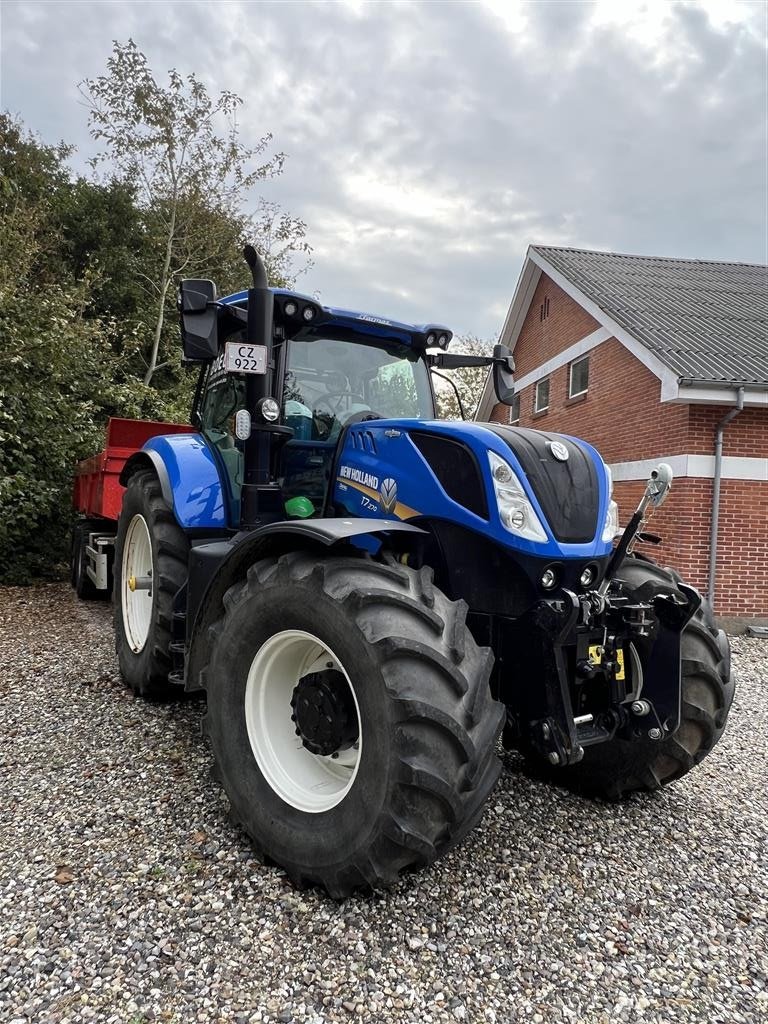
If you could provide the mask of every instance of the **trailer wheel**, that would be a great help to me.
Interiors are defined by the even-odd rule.
[[[679,779],[702,761],[722,737],[734,695],[735,682],[731,675],[729,644],[724,632],[716,627],[710,605],[704,601],[683,632],[681,639],[681,667],[682,683],[681,722],[676,732],[661,742],[619,739],[586,748],[583,760],[576,765],[549,773],[550,778],[584,794],[615,800],[639,791],[654,791]],[[616,579],[622,581],[629,593],[639,600],[648,600],[650,595],[676,592],[680,576],[674,571],[642,558],[628,557],[616,573]],[[643,648],[638,644],[638,652],[643,662]]]
[[[73,525],[72,534],[70,572],[71,584],[78,598],[82,600],[102,600],[108,598],[109,591],[100,591],[96,587],[86,571],[87,561],[86,547],[89,533],[100,528],[103,523],[87,519],[78,521]]]
[[[464,602],[451,602],[433,586],[431,571],[349,557],[323,558],[300,552],[259,562],[225,596],[225,615],[211,630],[212,655],[207,671],[208,711],[204,726],[213,749],[217,774],[229,798],[233,815],[263,857],[282,866],[297,885],[318,884],[339,899],[358,887],[372,889],[391,885],[402,871],[427,865],[462,839],[477,822],[502,767],[494,751],[506,712],[491,696],[488,682],[493,659],[490,650],[476,646],[466,626]]]
[[[114,625],[119,666],[124,681],[137,695],[150,699],[161,699],[179,695],[179,688],[169,683],[168,676],[172,666],[171,654],[173,598],[186,579],[189,543],[163,498],[159,481],[152,470],[141,470],[129,478],[118,523],[114,562]]]

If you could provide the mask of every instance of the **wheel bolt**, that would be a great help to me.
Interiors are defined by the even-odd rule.
[[[662,733],[661,729],[657,728],[653,728],[648,731],[648,737],[652,740],[656,741],[662,739]]]
[[[558,765],[560,762],[560,757],[558,753],[552,750],[548,756],[549,762],[553,765]]]

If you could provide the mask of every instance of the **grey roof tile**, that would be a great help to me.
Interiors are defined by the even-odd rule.
[[[768,266],[640,256],[536,245],[531,247],[629,333],[683,378],[714,384],[728,382],[768,386]]]

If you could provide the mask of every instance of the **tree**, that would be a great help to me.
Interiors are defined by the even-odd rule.
[[[91,135],[106,147],[94,160],[95,167],[108,161],[117,176],[136,190],[137,201],[145,212],[147,231],[157,247],[157,260],[141,274],[153,297],[152,338],[146,358],[145,385],[165,363],[160,360],[166,314],[172,307],[171,285],[175,277],[201,275],[206,268],[226,266],[238,252],[245,238],[260,222],[262,241],[277,241],[277,256],[271,261],[269,246],[259,246],[267,261],[284,273],[290,256],[310,251],[305,239],[305,225],[300,220],[279,214],[270,204],[260,203],[255,220],[242,211],[246,195],[260,182],[280,174],[285,158],[281,152],[267,154],[273,137],[268,133],[250,148],[241,141],[236,114],[243,101],[234,93],[226,90],[213,98],[195,74],[184,76],[174,69],[168,72],[168,86],[160,85],[133,39],[124,44],[115,43],[107,65],[107,74],[79,84],[88,109]],[[264,225],[278,228],[265,236]]]
[[[73,463],[99,450],[104,423],[109,415],[161,416],[168,408],[166,397],[132,377],[124,357],[115,343],[115,319],[93,316],[94,292],[101,280],[97,258],[112,225],[76,258],[69,242],[88,233],[65,235],[72,208],[98,209],[104,197],[100,186],[70,180],[65,161],[70,148],[44,146],[5,113],[0,116],[0,377],[0,578],[8,582],[25,582],[35,576],[54,576],[65,559],[71,509]],[[130,221],[128,207],[122,211]]]
[[[487,367],[467,367],[448,371],[441,371],[444,375],[452,380],[458,390],[467,420],[472,418],[478,406],[489,372]],[[461,419],[461,412],[456,395],[452,387],[438,378],[436,384],[436,397],[439,417],[447,419]],[[492,355],[494,342],[482,340],[472,335],[455,338],[449,350],[453,353],[488,356]]]

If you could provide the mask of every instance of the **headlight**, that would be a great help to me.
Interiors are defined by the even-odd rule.
[[[620,532],[618,513],[618,507],[616,501],[610,500],[607,512],[602,535],[602,539],[604,543],[612,542],[614,538]]]
[[[541,542],[547,542],[547,535],[515,472],[507,462],[490,450],[488,455],[500,519],[505,528],[514,534],[529,540]]]

